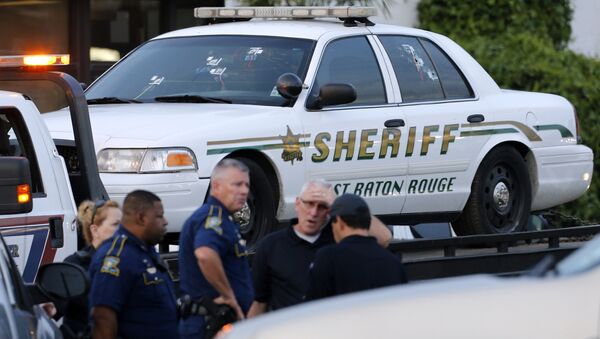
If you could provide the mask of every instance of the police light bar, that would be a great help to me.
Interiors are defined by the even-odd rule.
[[[301,6],[295,7],[290,7],[198,7],[194,9],[194,16],[197,18],[364,18],[378,14],[374,7],[356,7],[352,6],[340,7],[325,7]]]
[[[31,66],[44,66],[65,65],[69,65],[70,61],[70,57],[69,54],[46,54],[44,55],[27,55],[5,56],[0,56],[0,67],[8,67]]]

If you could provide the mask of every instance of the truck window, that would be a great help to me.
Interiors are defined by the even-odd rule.
[[[29,160],[32,183],[32,197],[43,196],[44,192],[37,160],[31,138],[21,115],[17,109],[13,108],[0,108],[0,157],[25,157]]]

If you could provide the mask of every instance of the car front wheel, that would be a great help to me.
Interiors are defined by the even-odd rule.
[[[248,248],[252,251],[259,240],[271,231],[276,223],[275,213],[276,211],[276,204],[275,195],[271,184],[264,170],[259,166],[257,162],[251,159],[241,157],[236,159],[241,161],[249,168],[250,174],[250,190],[246,206],[242,210],[235,213],[234,216],[240,225],[240,230],[242,235],[247,242]]]

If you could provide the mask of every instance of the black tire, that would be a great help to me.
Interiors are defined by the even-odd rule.
[[[509,233],[523,230],[527,224],[531,207],[531,183],[529,173],[525,161],[517,150],[509,146],[499,146],[488,153],[479,167],[472,183],[471,194],[459,219],[453,223],[455,232],[460,235]]]
[[[248,198],[248,207],[250,211],[249,221],[246,225],[242,224],[240,228],[242,235],[246,241],[248,249],[253,251],[258,241],[267,234],[273,230],[276,223],[275,215],[277,207],[275,193],[274,189],[264,170],[260,167],[256,161],[246,158],[240,157],[236,159],[247,165],[250,171],[250,190]]]

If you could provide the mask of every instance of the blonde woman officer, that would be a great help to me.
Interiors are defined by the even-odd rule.
[[[67,257],[64,262],[72,263],[82,267],[87,273],[92,258],[97,249],[103,242],[111,237],[117,229],[121,221],[122,213],[117,202],[110,200],[101,200],[95,201],[86,200],[79,205],[77,218],[86,243],[86,247]],[[78,338],[85,337],[85,334],[89,332],[88,323],[88,307],[87,294],[78,298],[73,299],[65,306],[63,324],[61,329],[65,338]]]

